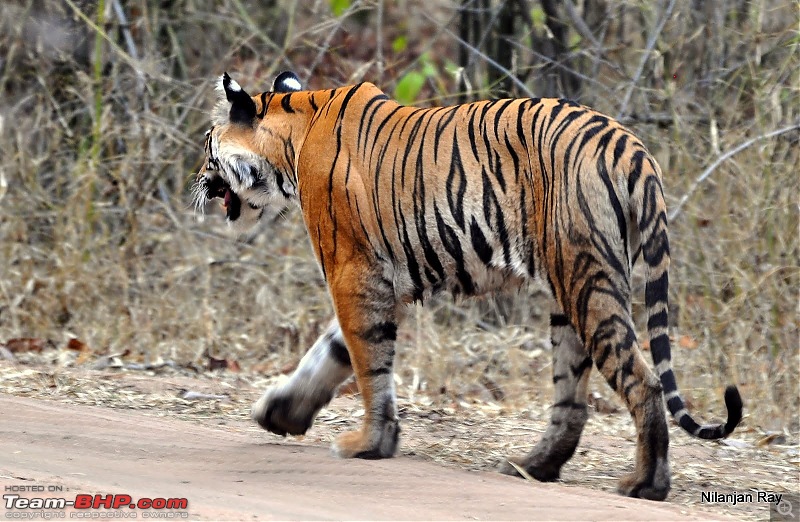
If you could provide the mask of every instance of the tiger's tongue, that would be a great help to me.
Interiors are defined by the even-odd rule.
[[[232,199],[233,195],[230,189],[226,189],[225,191],[224,198],[224,202],[223,204],[226,208],[230,206]]]

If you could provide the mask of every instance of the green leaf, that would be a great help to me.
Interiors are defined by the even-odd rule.
[[[425,75],[417,71],[410,71],[401,78],[396,85],[394,96],[399,103],[406,105],[414,103],[426,79]]]
[[[437,76],[437,70],[435,64],[431,61],[430,54],[426,52],[420,56],[421,72],[426,78],[434,77]]]
[[[546,15],[544,11],[541,7],[536,7],[531,10],[531,17],[533,24],[535,28],[540,29],[544,28],[546,20]]]
[[[335,17],[340,17],[350,6],[350,0],[330,0],[331,9]]]
[[[452,75],[453,75],[457,74],[460,68],[460,66],[450,60],[445,58],[445,62],[444,67],[445,71]]]
[[[399,53],[403,51],[407,48],[407,38],[404,34],[394,39],[392,44],[392,48],[395,53]]]

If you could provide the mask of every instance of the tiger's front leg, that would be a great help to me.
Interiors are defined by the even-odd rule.
[[[397,414],[393,370],[398,314],[399,309],[391,282],[384,278],[367,262],[361,263],[351,258],[347,263],[341,263],[329,283],[337,315],[349,353],[352,366],[355,373],[365,412],[361,429],[339,435],[332,446],[333,455],[343,458],[363,458],[372,459],[392,457],[396,451],[400,429]]]
[[[349,355],[342,336],[338,321],[334,320],[323,335],[319,338],[301,360],[297,368],[287,382],[270,387],[254,405],[251,410],[251,417],[266,430],[284,436],[288,433],[294,435],[304,434],[311,426],[318,412],[330,402],[340,384],[352,374]]]

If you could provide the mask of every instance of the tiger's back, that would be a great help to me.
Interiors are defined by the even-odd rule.
[[[560,283],[564,256],[592,242],[592,233],[615,239],[615,264],[628,279],[628,237],[621,237],[617,215],[630,220],[628,184],[631,170],[658,178],[657,166],[638,140],[618,123],[573,102],[551,99],[504,100],[433,109],[418,109],[397,105],[371,84],[362,84],[350,98],[343,92],[322,110],[330,117],[313,121],[307,139],[317,144],[336,136],[335,147],[308,147],[299,156],[299,186],[304,215],[346,227],[353,240],[363,240],[390,270],[397,296],[407,301],[425,299],[430,293],[444,290],[455,294],[478,295],[536,276],[545,279],[556,296],[569,291]],[[308,172],[330,171],[324,183]],[[560,248],[562,240],[575,244],[573,248]],[[568,164],[565,158],[584,158],[575,164]],[[322,255],[334,256],[333,244]],[[609,209],[609,215],[597,211],[599,206]]]
[[[332,448],[341,457],[381,458],[395,454],[399,432],[393,376],[395,342],[404,304],[441,292],[471,296],[516,286],[532,277],[545,280],[554,297],[551,318],[555,396],[550,426],[531,453],[515,462],[539,480],[554,480],[575,449],[588,416],[586,400],[589,373],[594,365],[629,408],[638,432],[636,470],[620,482],[620,491],[627,495],[662,500],[669,492],[668,434],[661,397],[683,429],[699,438],[720,438],[731,432],[741,418],[742,403],[735,386],[726,390],[727,424],[700,426],[688,415],[671,367],[668,327],[668,288],[669,246],[660,168],[638,139],[614,120],[570,101],[547,99],[499,100],[435,109],[408,108],[395,103],[373,85],[367,83],[325,91],[296,91],[278,77],[274,91],[250,97],[228,78],[222,85],[231,109],[208,134],[206,167],[198,176],[198,194],[233,202],[235,218],[228,209],[228,222],[261,219],[268,202],[297,199],[336,311],[336,319],[309,351],[287,383],[269,389],[253,407],[253,417],[265,428],[280,434],[305,432],[341,382],[354,371],[366,409],[362,430],[340,435]],[[639,350],[631,316],[631,266],[640,253],[648,270],[645,296],[651,352],[658,376],[653,374]],[[506,465],[504,472],[516,473],[515,466]]]

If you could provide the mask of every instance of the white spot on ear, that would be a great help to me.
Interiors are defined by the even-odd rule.
[[[302,89],[300,82],[296,78],[292,77],[289,77],[284,79],[281,83],[283,87],[287,90],[298,91]]]
[[[224,74],[219,77],[219,80],[216,86],[216,90],[221,93],[226,93],[225,85],[225,81],[226,75]],[[242,89],[240,85],[236,81],[231,78],[229,78],[228,90],[235,92],[241,91]]]

